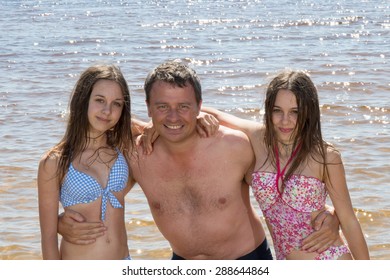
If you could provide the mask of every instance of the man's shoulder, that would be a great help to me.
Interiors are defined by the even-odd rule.
[[[219,131],[220,136],[217,143],[218,144],[213,147],[217,146],[224,151],[229,158],[234,160],[237,164],[246,168],[250,168],[249,167],[253,160],[254,155],[251,143],[248,137],[244,132],[226,127],[220,126]]]
[[[229,128],[225,126],[220,125],[219,130],[219,132],[223,135],[235,137],[242,137],[247,138],[245,133],[239,130],[234,129],[230,128]]]
[[[250,145],[250,142],[248,136],[243,132],[239,130],[232,129],[224,126],[220,126],[218,132],[220,140],[224,141],[230,144],[236,143],[234,144]]]

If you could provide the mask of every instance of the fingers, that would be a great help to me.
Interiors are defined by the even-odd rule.
[[[310,252],[316,252],[320,253],[324,251],[330,247],[339,237],[337,218],[328,211],[324,211],[315,217],[314,226],[318,228],[311,234],[303,240],[302,245],[302,250]]]
[[[149,146],[148,144],[148,149],[149,153],[151,153],[153,149],[153,145],[152,145],[156,140],[159,136],[159,133],[158,135],[157,131],[154,130],[152,134],[151,132],[150,141],[148,142]]]
[[[303,246],[302,245],[302,250],[304,250],[308,252],[314,252],[321,253],[326,250],[335,243],[333,242],[335,241],[328,239],[330,238],[326,238],[326,236],[320,236],[314,241],[310,242]]]
[[[97,240],[95,239],[86,240],[74,239],[64,239],[68,242],[73,243],[71,244],[82,245],[88,245],[93,243]]]
[[[327,242],[323,243],[323,246],[318,245],[319,248],[316,251],[316,252],[321,253],[328,249],[329,247],[333,245],[333,242]]]
[[[83,217],[80,213],[79,213],[69,209],[67,209],[64,213],[60,215],[60,218],[69,219],[71,219],[75,221],[80,222],[80,223],[85,221],[84,215]]]
[[[153,146],[152,143],[157,139],[158,135],[157,133],[153,133],[153,135],[149,134],[143,134],[139,137],[140,139],[140,143],[142,146],[143,150],[143,154],[147,155],[151,154],[153,150]]]
[[[144,155],[148,155],[152,153],[153,149],[153,144],[159,136],[158,132],[154,129],[153,124],[154,123],[150,122],[143,128],[143,134],[138,137],[137,138],[136,143],[138,146],[141,145],[143,149],[143,153]]]
[[[203,138],[207,137],[207,133],[202,125],[198,122],[196,128],[196,130],[200,137]]]
[[[318,234],[315,232],[308,237],[303,240],[302,245],[302,250],[309,252],[318,252],[319,249],[325,250],[326,249],[330,246],[327,246],[327,245],[329,241],[324,235]]]
[[[94,230],[84,231],[79,231],[81,232],[75,231],[76,235],[70,237],[64,238],[69,242],[80,245],[86,245],[94,243],[96,239],[104,235],[106,229],[102,228],[92,229]]]
[[[329,246],[326,245],[328,243],[324,243],[325,245],[321,245],[318,243],[316,244],[311,244],[311,246],[307,246],[307,248],[301,248],[305,251],[309,253],[315,252],[320,253],[327,249]],[[322,251],[319,250],[321,249]]]
[[[210,122],[209,130],[209,134],[207,135],[211,136],[213,135],[218,131],[219,127],[219,122],[213,115],[209,115],[209,124]]]
[[[85,240],[95,239],[101,236],[103,236],[107,228],[98,223],[92,223],[88,224],[86,229],[78,229],[80,235],[80,239]]]
[[[316,231],[320,229],[323,223],[326,218],[326,212],[328,211],[324,211],[320,212],[312,222],[312,226]]]
[[[83,223],[73,223],[67,232],[67,234],[63,235],[64,239],[69,242],[80,245],[93,244],[96,240],[96,239],[104,235],[107,229],[102,223],[98,222],[85,222]]]
[[[143,151],[143,154],[146,155],[150,154],[152,152],[153,148],[152,144],[150,143],[149,136],[145,134],[142,134],[137,137],[135,142],[137,146],[141,146]]]
[[[104,232],[106,228],[102,222],[85,222],[81,223],[74,223],[70,225],[72,229],[72,230],[79,231],[77,232],[81,235],[90,235],[102,232],[103,230]]]
[[[215,134],[218,130],[219,126],[219,121],[212,115],[203,113],[199,115],[196,128],[198,133],[201,137],[209,137]]]
[[[96,241],[96,237],[97,238],[103,235],[107,229],[102,222],[85,222],[85,218],[80,214],[74,211],[67,209],[64,214],[60,214],[58,225],[58,233],[63,236],[65,240],[74,244],[90,244]]]
[[[328,218],[334,215],[333,214],[331,209],[327,208],[327,209],[320,212],[312,221],[312,226],[315,230],[319,230],[326,221],[330,219]]]
[[[142,145],[142,135],[140,135],[136,137],[135,142],[136,146],[138,146]]]

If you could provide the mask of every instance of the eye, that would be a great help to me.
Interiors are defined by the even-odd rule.
[[[293,117],[297,117],[298,115],[298,110],[292,110],[290,113],[291,116]]]
[[[181,104],[179,107],[180,110],[185,111],[190,109],[190,106],[187,104]]]
[[[159,104],[161,105],[157,105],[157,109],[161,111],[164,111],[168,109],[168,106],[164,104]]]
[[[122,108],[123,107],[123,103],[121,102],[114,102],[114,105],[117,107]]]
[[[275,113],[280,113],[283,111],[281,109],[277,108],[273,108],[272,112]]]

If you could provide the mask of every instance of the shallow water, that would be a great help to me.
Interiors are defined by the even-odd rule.
[[[40,259],[40,235],[38,219],[36,181],[37,164],[41,155],[59,140],[63,132],[69,94],[81,71],[95,62],[118,63],[125,74],[131,89],[133,114],[147,120],[142,87],[145,76],[153,67],[167,59],[181,58],[195,68],[202,80],[204,104],[228,111],[240,117],[261,121],[264,88],[271,75],[284,67],[307,70],[319,88],[324,137],[340,149],[344,159],[350,193],[373,259],[390,259],[390,163],[389,102],[390,10],[388,1],[303,1],[234,1],[88,1],[82,4],[71,1],[0,1],[2,13],[0,20],[0,197],[0,259]],[[171,252],[169,246],[155,226],[146,201],[137,185],[126,198],[126,219],[131,253],[134,259],[169,259]]]

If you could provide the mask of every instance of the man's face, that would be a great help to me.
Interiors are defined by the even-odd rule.
[[[150,98],[148,106],[148,114],[152,119],[154,127],[162,139],[174,142],[178,142],[183,141],[196,134],[196,129],[197,117],[200,111],[201,103],[197,104],[193,87],[189,84],[185,87],[182,88],[173,84],[161,81],[158,81],[153,84],[150,94]]]

